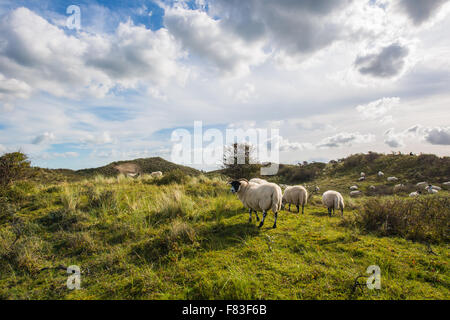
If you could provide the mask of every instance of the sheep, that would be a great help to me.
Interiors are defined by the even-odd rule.
[[[249,180],[250,183],[254,183],[259,184],[267,183],[269,182],[263,179],[257,178],[253,178]]]
[[[361,172],[360,175],[360,177],[364,177],[367,175],[363,172]]]
[[[372,184],[369,188],[369,189],[374,190],[377,188],[373,185]]]
[[[435,188],[437,187],[430,184],[429,186],[424,189],[428,191],[428,193],[433,194],[435,194],[439,192],[439,190]]]
[[[339,192],[331,190],[329,190],[322,194],[322,202],[328,209],[328,213],[330,217],[332,212],[334,213],[335,208],[336,210],[340,209],[341,211],[341,215],[343,216],[345,204],[344,206],[344,200],[342,196]]]
[[[151,172],[150,176],[151,175],[153,177],[161,177],[163,175],[161,171],[154,171],[156,172]]]
[[[429,184],[426,182],[419,182],[416,184],[416,188],[417,187],[421,188],[419,187],[425,187]]]
[[[112,167],[117,170],[120,174],[123,174],[129,177],[136,177],[140,175],[140,168],[137,164],[131,163],[124,163],[120,164],[114,165]]]
[[[385,174],[381,171],[378,172],[378,177],[383,177],[384,175]]]
[[[301,186],[290,186],[285,189],[282,199],[282,208],[284,209],[286,204],[289,204],[289,210],[290,212],[290,208],[291,204],[292,204],[296,205],[298,214],[301,211],[299,209],[301,204],[302,208],[302,214],[304,214],[304,207],[307,203],[308,195],[307,189],[305,187]]]
[[[245,179],[238,180],[235,180],[229,183],[231,186],[231,192],[236,194],[245,207],[249,208],[249,223],[252,219],[251,214],[252,210],[259,211],[257,210],[263,211],[263,216],[258,228],[263,226],[268,210],[272,210],[274,214],[274,223],[273,228],[276,228],[278,213],[281,209],[282,201],[282,192],[280,187],[273,183],[268,183],[260,184],[250,183]],[[258,216],[256,213],[257,221],[260,221]]]
[[[394,186],[393,191],[394,193],[400,191],[404,190],[406,188],[404,184],[398,184]]]
[[[362,194],[362,192],[360,191],[351,191],[350,194],[350,196],[354,197],[357,196],[361,196]]]
[[[416,197],[420,195],[421,193],[420,189],[419,191],[411,192],[409,195],[409,197]]]
[[[387,181],[392,182],[398,181],[398,178],[396,177],[389,177],[388,176]]]
[[[353,190],[358,190],[358,186],[354,185],[349,188],[349,189],[355,191]]]
[[[363,176],[359,178],[358,181],[364,181],[366,179],[365,176]]]

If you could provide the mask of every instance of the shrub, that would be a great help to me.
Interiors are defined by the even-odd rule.
[[[157,185],[166,185],[175,183],[180,184],[182,184],[186,182],[188,176],[182,171],[178,169],[171,171],[164,175],[162,178],[154,180]]]
[[[381,236],[399,236],[412,240],[437,243],[442,242],[448,242],[450,239],[450,198],[443,196],[433,196],[423,196],[413,199],[402,199],[398,198],[388,199],[370,199],[364,203],[355,218],[354,224],[364,231],[373,232]]]
[[[30,163],[26,155],[20,152],[15,152],[11,153],[6,153],[0,157],[0,186],[5,187],[13,182],[26,176],[29,171],[30,167]]]

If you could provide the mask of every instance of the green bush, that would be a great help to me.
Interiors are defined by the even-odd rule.
[[[363,204],[353,223],[361,229],[367,232],[373,232],[381,236],[400,236],[410,240],[439,243],[442,242],[449,242],[450,238],[450,198],[445,196],[432,195],[428,196],[423,196],[413,199],[392,198],[383,200],[379,198],[375,199],[370,199]]]
[[[182,170],[176,169],[174,170],[169,172],[159,179],[155,179],[155,184],[160,185],[166,185],[175,183],[178,184],[182,184],[186,182],[188,178],[188,174],[187,176]]]
[[[30,167],[30,163],[26,155],[20,152],[14,152],[12,153],[6,153],[0,157],[0,186],[3,187],[10,185],[13,182],[26,176],[29,171]]]

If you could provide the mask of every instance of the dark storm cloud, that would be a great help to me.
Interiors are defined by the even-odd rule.
[[[424,138],[426,141],[434,145],[450,145],[450,127],[442,128],[436,127],[438,128],[435,128],[427,129]]]
[[[257,40],[266,37],[270,37],[277,47],[291,54],[302,53],[309,53],[322,48],[330,44],[341,35],[341,27],[328,19],[331,14],[349,5],[353,1],[347,0],[287,0],[271,1],[267,0],[259,1],[255,0],[241,1],[217,0],[211,2],[211,12],[219,16],[227,28],[247,41]]]
[[[355,66],[361,74],[373,76],[373,77],[388,78],[398,75],[402,70],[405,63],[405,59],[409,53],[409,49],[397,43],[395,43],[383,48],[382,48],[380,52],[357,57],[355,61]]]
[[[419,25],[426,21],[434,15],[441,8],[443,4],[450,0],[399,0],[401,8],[406,11],[407,15],[408,15],[415,25]]]

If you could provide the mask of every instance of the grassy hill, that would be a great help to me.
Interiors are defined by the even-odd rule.
[[[116,176],[120,173],[114,168],[114,165],[129,163],[137,164],[140,168],[142,174],[160,171],[167,173],[173,171],[178,171],[188,175],[199,175],[201,172],[193,168],[186,166],[176,164],[159,157],[152,157],[150,158],[142,158],[131,160],[113,162],[101,167],[77,170],[63,169],[47,169],[35,167],[33,169],[34,173],[31,175],[34,180],[48,183],[54,181],[62,182],[63,181],[77,181],[98,175],[107,176]]]
[[[269,212],[264,228],[257,229],[254,215],[252,224],[248,222],[248,214],[236,196],[230,193],[224,176],[187,175],[180,170],[175,170],[161,178],[153,178],[146,174],[134,179],[122,176],[110,177],[89,171],[76,180],[65,182],[17,181],[0,198],[0,298],[5,299],[450,299],[450,245],[450,192],[444,189],[438,195],[425,195],[413,200],[404,192],[395,195],[369,194],[368,185],[385,186],[386,182],[371,174],[379,169],[377,161],[399,161],[381,169],[387,174],[393,174],[412,183],[416,178],[408,166],[399,163],[409,163],[407,158],[388,155],[366,163],[365,156],[357,156],[360,160],[354,166],[346,165],[346,160],[324,165],[289,166],[285,174],[272,179],[287,179],[289,170],[320,169],[307,185],[319,185],[322,191],[331,188],[342,191],[346,204],[344,219],[338,215],[329,217],[317,193],[311,197],[303,215],[282,210],[279,216],[277,229],[272,229],[273,213]],[[381,291],[355,285],[355,279],[371,265],[378,265],[381,269]],[[65,266],[78,265],[81,269],[81,290],[67,290]],[[364,197],[352,198],[348,197],[348,185],[354,182],[362,170],[370,176],[360,187],[364,193]],[[421,174],[438,182],[446,179],[448,158],[438,158],[439,167]],[[442,176],[431,176],[440,171]]]

